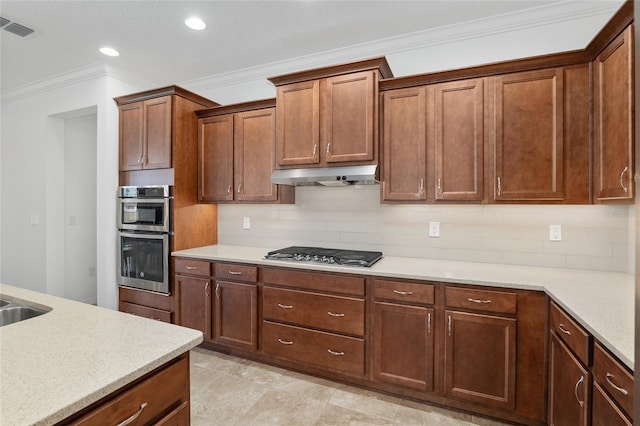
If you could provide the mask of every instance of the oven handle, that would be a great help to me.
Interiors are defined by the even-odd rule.
[[[143,239],[153,239],[164,240],[165,238],[167,241],[170,234],[166,232],[136,232],[136,233],[124,231],[120,230],[119,233],[120,236],[125,237]]]

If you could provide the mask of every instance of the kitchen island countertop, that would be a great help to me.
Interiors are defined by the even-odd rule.
[[[635,286],[632,274],[583,270],[467,262],[398,257],[385,257],[369,268],[338,266],[306,262],[295,262],[263,259],[265,255],[275,248],[221,245],[213,245],[173,252],[172,255],[218,261],[250,263],[265,266],[273,266],[330,272],[349,273],[373,276],[468,284],[543,291],[570,314],[597,339],[633,371],[634,365],[634,334],[635,320],[634,316]]]
[[[0,284],[0,294],[51,307],[51,311],[37,317],[0,327],[0,425],[50,425],[61,421],[196,346],[203,341],[202,332],[144,318],[7,285]]]

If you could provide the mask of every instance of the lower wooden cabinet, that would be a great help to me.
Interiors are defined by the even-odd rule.
[[[588,425],[589,415],[589,397],[591,385],[591,376],[589,372],[553,331],[550,336],[549,365],[549,398],[548,402],[549,424],[557,426],[582,425]]]
[[[257,288],[256,284],[237,283],[224,281],[215,281],[214,302],[215,320],[213,342],[231,346],[242,347],[253,350],[258,348],[258,339]]]
[[[176,323],[182,326],[202,331],[205,340],[211,339],[211,305],[211,279],[207,278],[199,278],[180,275],[175,275],[175,280],[176,296],[179,315]]]
[[[119,287],[119,311],[124,312],[143,317],[170,323],[174,322],[174,299],[172,295],[168,295],[142,290],[123,287]]]
[[[118,392],[75,416],[60,423],[70,425],[92,426],[133,424],[138,425],[152,424],[157,425],[188,426],[190,422],[190,410],[189,406],[190,392],[189,369],[189,357],[187,353],[159,368],[133,386],[122,392]]]
[[[481,403],[485,405],[509,409],[515,409],[516,369],[516,319],[464,312],[447,310],[445,314],[446,320],[444,375],[445,393],[449,397]]]
[[[434,309],[418,306],[411,306],[381,302],[375,302],[374,309],[374,323],[373,360],[372,364],[374,380],[398,385],[423,391],[433,391],[434,357]]]
[[[624,413],[599,385],[595,380],[593,384],[592,405],[592,426],[631,426],[632,422],[628,420]]]

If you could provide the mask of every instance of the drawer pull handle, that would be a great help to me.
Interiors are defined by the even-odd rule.
[[[145,408],[147,405],[146,401],[145,403],[144,403],[140,405],[140,409],[134,414],[133,415],[117,425],[118,426],[125,426],[130,424],[136,420]]]
[[[292,341],[288,341],[278,338],[278,342],[284,345],[293,345],[293,342]]]
[[[606,375],[606,380],[608,383],[610,385],[615,389],[621,393],[626,396],[628,395],[628,391],[627,390],[616,385],[611,381],[611,378],[615,377],[611,373],[607,372]]]
[[[186,269],[189,270],[196,270],[199,268],[196,266],[186,266]]]
[[[623,177],[625,173],[629,171],[629,167],[627,166],[625,166],[625,167],[621,173],[620,176],[620,184],[626,194],[628,191],[628,187],[625,186],[623,182]]]
[[[581,407],[585,406],[584,405],[584,401],[581,401],[578,396],[578,388],[580,384],[584,382],[584,376],[581,376],[579,380],[576,383],[574,389],[574,394],[576,399]]]
[[[242,272],[238,271],[228,271],[228,274],[231,275],[242,275]]]
[[[396,294],[403,295],[411,295],[414,293],[411,291],[403,291],[395,290],[394,288],[393,292]]]
[[[559,324],[557,328],[563,333],[569,335],[571,335],[571,332],[565,328],[563,324]]]
[[[340,352],[334,351],[330,349],[326,350],[331,354],[335,356],[342,356],[346,354],[344,352]]]
[[[335,317],[343,317],[346,315],[343,313],[334,313],[330,311],[329,311],[326,313],[330,316]]]
[[[284,309],[292,309],[293,307],[293,305],[286,305],[278,303],[278,305],[277,306]]]
[[[468,301],[471,302],[481,304],[487,304],[492,303],[492,300],[486,299],[488,300],[483,300],[471,298],[468,298]]]

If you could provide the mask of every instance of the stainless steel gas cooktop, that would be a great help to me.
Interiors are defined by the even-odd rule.
[[[269,252],[265,257],[266,259],[302,262],[314,262],[335,265],[369,267],[371,266],[383,257],[382,252],[374,251],[370,251],[350,250],[313,247],[291,246],[289,247]]]

